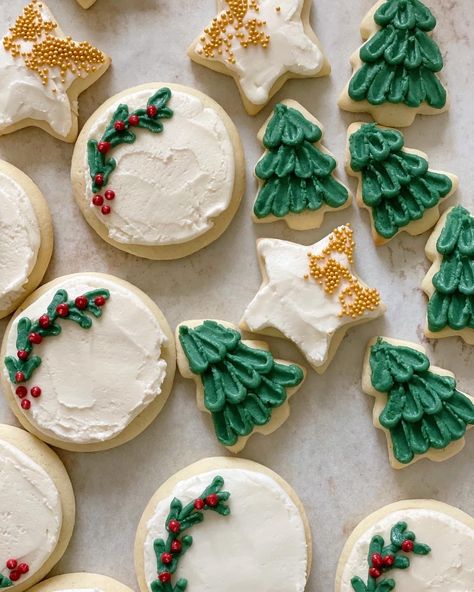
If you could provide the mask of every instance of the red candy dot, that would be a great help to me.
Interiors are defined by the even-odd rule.
[[[21,407],[25,410],[29,410],[31,406],[31,402],[29,400],[25,399],[24,398],[21,402]]]
[[[99,152],[103,154],[107,153],[110,150],[111,146],[110,142],[104,141],[106,142],[99,142],[97,147]]]
[[[131,115],[128,119],[129,124],[133,126],[137,126],[139,123],[139,117],[136,115]]]
[[[219,501],[218,496],[215,494],[209,494],[211,495],[207,496],[205,501],[207,505],[211,507],[215,507],[218,505]]]
[[[68,316],[70,311],[69,306],[67,303],[61,303],[63,304],[59,304],[56,308],[56,311],[59,316],[64,318]]]
[[[413,551],[414,547],[414,545],[413,541],[412,541],[408,539],[404,540],[401,546],[402,550],[405,552],[409,552]]]
[[[98,296],[94,299],[94,303],[98,306],[100,307],[104,305],[105,305],[106,300],[105,299],[103,296]]]
[[[102,206],[104,202],[103,196],[98,194],[96,194],[92,199],[92,201],[93,205],[98,206]]]
[[[369,569],[369,574],[372,578],[376,579],[380,577],[381,573],[379,570],[373,567]]]
[[[95,175],[94,180],[95,186],[96,184],[99,188],[100,187],[103,185],[104,181],[104,177],[101,173]]]
[[[30,391],[30,393],[32,397],[37,398],[41,396],[42,392],[41,388],[38,386],[33,386]]]
[[[103,205],[101,209],[101,213],[104,215],[109,215],[111,211],[111,210],[110,206],[107,205]]]
[[[20,571],[16,569],[15,569],[10,572],[9,577],[11,581],[16,581],[20,579],[21,575]]]
[[[166,552],[161,555],[161,559],[162,563],[166,565],[171,563],[173,559],[173,557],[170,553],[166,553]]]
[[[42,337],[39,333],[30,333],[28,337],[29,341],[34,344],[39,344],[41,343],[43,338]]]
[[[180,532],[181,526],[180,522],[177,520],[171,520],[169,523],[168,527],[171,532],[175,533],[175,534]]]
[[[392,555],[388,555],[384,557],[383,558],[383,565],[389,567],[393,566],[394,562],[394,556]]]
[[[121,120],[119,120],[114,123],[114,127],[116,131],[124,131],[126,126],[125,122]]]
[[[29,569],[29,567],[27,563],[20,563],[18,567],[18,570],[22,573],[20,574],[24,574],[28,573]]]
[[[181,552],[182,549],[182,545],[180,541],[178,540],[173,540],[171,544],[171,550],[173,553],[177,553]]]
[[[29,356],[29,352],[25,350],[20,350],[17,352],[17,356],[20,360],[24,361],[27,360]]]
[[[147,107],[147,115],[152,118],[156,117],[158,111],[156,107],[157,106],[151,105]]]
[[[16,394],[20,399],[24,398],[27,394],[27,388],[24,386],[20,386],[16,388]],[[11,567],[10,569],[12,569]]]
[[[115,192],[112,190],[106,190],[104,194],[106,200],[113,200],[115,197]]]
[[[76,296],[75,303],[76,307],[82,310],[86,308],[88,308],[87,307],[89,303],[88,298],[84,296],[78,296],[77,298]]]
[[[25,381],[25,376],[23,372],[19,371],[15,373],[15,381],[16,383],[20,383]]]
[[[171,574],[168,572],[163,572],[158,575],[159,581],[162,583],[169,583],[171,580]]]
[[[373,553],[371,557],[371,563],[373,567],[378,568],[382,567],[383,563],[383,559],[381,554],[377,553]]]
[[[15,569],[17,566],[17,560],[15,559],[8,559],[6,563],[6,567],[10,570]]]
[[[201,510],[204,508],[205,504],[204,500],[203,500],[199,498],[195,500],[194,504],[194,508],[197,510]]]
[[[51,321],[48,315],[45,314],[41,316],[40,317],[38,321],[41,328],[48,328],[51,322]]]

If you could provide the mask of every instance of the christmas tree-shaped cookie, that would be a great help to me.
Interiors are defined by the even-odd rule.
[[[447,92],[440,81],[438,74],[443,66],[443,59],[437,44],[432,38],[431,33],[436,25],[436,19],[427,6],[419,0],[379,0],[365,18],[361,26],[361,36],[366,43],[352,56],[351,62],[354,72],[338,103],[342,109],[354,112],[368,112],[379,124],[400,127],[404,127],[412,124],[417,114],[430,115],[442,113],[448,109],[448,101]]]
[[[439,172],[429,169],[428,156],[421,151],[405,148],[403,135],[397,130],[381,127],[373,123],[353,123],[348,130],[348,139],[346,155],[346,167],[348,174],[358,178],[357,201],[359,206],[368,210],[371,218],[373,238],[376,244],[384,244],[402,231],[415,235],[421,234],[433,226],[439,218],[439,205],[441,200],[450,196],[457,190],[458,178],[450,173]]]
[[[457,389],[455,377],[451,372],[430,365],[430,361],[422,347],[408,342],[379,337],[369,343],[363,370],[363,391],[376,398],[373,415],[374,425],[386,432],[390,462],[394,468],[401,468],[424,457],[437,461],[442,461],[458,453],[464,447],[464,437],[467,429],[474,425],[474,397],[464,394]]]
[[[426,246],[426,255],[433,263],[423,282],[422,286],[429,299],[425,332],[429,338],[440,338],[459,335],[469,344],[474,345],[474,216],[467,210],[459,205],[445,212],[440,220]]]
[[[337,164],[332,154],[320,143],[324,132],[321,123],[297,102],[290,100],[286,100],[276,105],[273,113],[261,129],[258,136],[267,151],[256,165],[255,173],[259,183],[259,190],[254,206],[254,222],[272,222],[283,219],[291,229],[301,230],[319,228],[327,211],[344,208],[350,205],[351,197],[347,188],[335,178],[334,173]]]
[[[289,416],[288,398],[297,391],[304,379],[304,371],[300,366],[275,359],[264,342],[242,340],[242,336],[237,327],[222,321],[206,320],[202,321],[187,321],[177,328],[178,366],[183,377],[196,381],[198,408],[211,414],[217,439],[235,454],[243,449],[250,435],[256,432],[268,434],[276,430]]]

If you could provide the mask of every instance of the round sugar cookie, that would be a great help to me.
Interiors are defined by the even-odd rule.
[[[2,516],[2,533],[0,537],[0,588],[6,588],[20,592],[29,588],[44,577],[61,558],[67,547],[72,534],[75,518],[75,503],[73,489],[68,475],[60,459],[48,446],[30,434],[16,427],[0,424],[0,505]]]
[[[418,499],[401,501],[384,507],[365,518],[355,529],[344,546],[337,569],[335,592],[364,592],[368,590],[387,591],[394,589],[404,592],[432,592],[439,589],[445,592],[458,592],[472,590],[473,581],[472,560],[474,556],[474,518],[454,507],[438,501]]]
[[[222,234],[236,213],[245,188],[244,156],[237,129],[225,111],[209,97],[193,89],[175,84],[150,83],[125,90],[105,102],[86,123],[77,141],[72,160],[72,181],[75,198],[86,220],[103,239],[117,248],[141,257],[166,260],[184,257],[210,244]]]
[[[165,318],[154,302],[136,287],[114,276],[96,273],[80,273],[61,277],[43,286],[26,300],[7,328],[2,346],[2,382],[10,407],[24,427],[38,437],[53,445],[67,450],[94,451],[112,448],[128,441],[143,431],[159,413],[166,402],[173,382],[176,356],[173,336]]]
[[[167,590],[170,583],[178,592],[184,590],[187,582],[194,592],[220,592],[224,581],[226,592],[242,592],[242,590],[282,592],[303,592],[310,570],[312,554],[310,527],[301,502],[290,486],[274,472],[260,464],[244,459],[218,457],[201,460],[178,472],[161,486],[151,499],[140,521],[135,542],[135,564],[141,592]]]
[[[79,573],[71,573],[59,575],[45,580],[31,588],[31,592],[133,592],[130,588],[118,581],[110,577],[98,574],[86,573],[81,572]]]
[[[47,203],[40,190],[29,177],[16,167],[0,159],[0,319],[13,312],[21,303],[40,283],[50,262],[53,246],[53,231],[51,217]]]

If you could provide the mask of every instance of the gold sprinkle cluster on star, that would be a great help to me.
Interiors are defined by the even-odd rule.
[[[250,9],[254,10],[258,15],[260,8],[257,0],[227,0],[228,9],[213,19],[212,23],[206,28],[200,39],[202,47],[197,53],[207,58],[214,58],[218,56],[224,56],[229,63],[235,64],[236,60],[232,47],[235,40],[241,47],[260,46],[266,49],[270,41],[270,36],[265,33],[266,22],[256,18],[246,18]]]
[[[339,316],[348,316],[354,318],[361,316],[368,310],[373,311],[380,305],[381,299],[378,290],[364,287],[357,277],[352,274],[350,266],[353,262],[353,256],[355,245],[353,238],[353,231],[349,224],[334,230],[329,237],[329,243],[319,255],[308,252],[309,266],[309,273],[303,277],[307,280],[311,277],[324,287],[326,293],[332,295],[345,284],[344,288],[339,295],[339,301],[341,305]],[[332,257],[335,253],[347,256],[348,266]]]
[[[71,72],[76,78],[95,71],[98,65],[103,64],[105,60],[104,54],[88,42],[76,43],[71,37],[61,38],[50,34],[57,26],[57,22],[44,20],[41,12],[42,4],[36,0],[32,0],[17,19],[14,26],[10,28],[10,33],[3,38],[3,48],[11,53],[13,57],[22,57],[27,67],[39,75],[44,85],[48,83],[52,68],[59,69],[61,82],[65,83],[67,72]],[[22,42],[30,42],[31,46],[28,51],[22,51]]]

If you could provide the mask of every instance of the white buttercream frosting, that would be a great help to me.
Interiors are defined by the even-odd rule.
[[[231,46],[235,59],[235,63],[228,62],[225,52],[217,53],[209,60],[223,62],[229,70],[235,74],[245,95],[250,102],[256,105],[265,104],[268,100],[271,89],[281,76],[288,72],[303,76],[314,76],[320,71],[324,63],[324,57],[321,51],[311,38],[305,32],[301,16],[305,0],[258,0],[259,12],[253,7],[249,7],[244,21],[255,19],[266,23],[262,32],[270,37],[267,48],[251,44],[246,48],[241,46],[236,35],[231,41]],[[199,40],[194,47],[194,51],[202,57],[203,42]]]
[[[76,323],[66,319],[58,321],[62,327],[61,335],[44,338],[42,344],[34,346],[34,353],[42,357],[42,364],[34,373],[27,386],[39,385],[42,390],[41,398],[33,399],[30,409],[24,412],[37,429],[46,435],[68,442],[82,444],[106,441],[120,434],[136,416],[161,394],[161,387],[168,368],[161,351],[167,339],[154,313],[135,292],[105,277],[82,274],[70,277],[51,288],[23,311],[22,315],[34,319],[44,314],[56,291],[61,288],[66,289],[71,299],[93,289],[104,288],[110,290],[110,299],[106,301],[101,318],[94,318],[91,329],[83,329]],[[7,355],[16,355],[15,342],[19,317],[13,324],[8,335]]]
[[[118,145],[109,153],[116,161],[117,165],[110,177],[106,189],[113,189],[116,195],[111,214],[104,216],[100,209],[91,203],[93,192],[86,152],[84,156],[86,191],[84,197],[97,217],[106,227],[110,238],[120,243],[153,246],[177,244],[192,240],[204,234],[213,227],[213,220],[229,207],[233,194],[235,174],[235,157],[233,144],[228,131],[219,113],[211,107],[205,105],[197,96],[181,91],[173,90],[168,106],[173,110],[173,117],[163,120],[163,132],[153,133],[145,129],[132,128],[137,137],[135,143]],[[118,105],[127,103],[130,111],[146,106],[148,99],[156,92],[152,89],[142,89],[120,99],[98,117],[89,131],[88,138],[99,140]]]
[[[307,246],[276,239],[263,239],[258,242],[257,250],[259,256],[263,261],[268,280],[260,289],[245,311],[242,319],[253,332],[269,328],[275,328],[299,347],[311,364],[317,367],[323,365],[327,361],[330,345],[335,333],[349,323],[355,320],[350,316],[340,316],[341,308],[339,297],[343,285],[331,295],[324,291],[324,287],[312,278],[305,279],[309,272],[308,261],[308,253],[317,255],[322,253],[329,243],[329,235],[314,245]],[[370,320],[383,314],[384,307],[380,306],[373,311],[366,311],[360,319]],[[332,253],[330,257],[348,267],[348,259],[344,254]]]
[[[153,515],[146,525],[144,560],[145,577],[148,585],[156,578],[156,560],[152,545],[156,538],[167,538],[165,524],[172,498],[176,497],[185,504],[199,496],[218,474],[224,478],[224,490],[230,492],[229,506],[232,514],[224,517],[216,513],[207,511],[203,522],[192,528],[189,532],[193,538],[193,545],[180,560],[175,578],[185,578],[193,592],[221,592],[224,584],[226,592],[304,592],[307,576],[307,546],[303,519],[298,509],[286,491],[271,477],[255,471],[239,469],[223,469],[196,475],[178,483],[174,488],[171,496],[159,502]]]
[[[28,577],[35,574],[44,564],[52,554],[58,542],[62,523],[62,511],[60,495],[53,481],[44,469],[16,447],[4,440],[0,440],[0,514],[2,518],[0,542],[0,570],[3,576],[9,577],[9,570],[3,566],[8,559],[16,559],[18,563],[27,563],[29,567]],[[21,585],[23,577],[16,582]]]
[[[0,171],[0,309],[6,309],[21,296],[24,287],[36,263],[41,240],[39,223],[28,195],[16,180]]]
[[[353,592],[351,577],[358,576],[367,582],[367,553],[372,536],[381,535],[388,544],[391,529],[398,521],[404,521],[415,534],[418,541],[431,546],[431,552],[425,556],[409,554],[411,566],[406,569],[395,569],[387,573],[387,577],[393,578],[396,583],[396,589],[405,592],[471,592],[474,588],[474,530],[459,520],[449,515],[428,507],[424,509],[409,509],[392,512],[379,521],[359,538],[348,556],[343,572],[339,592]]]

